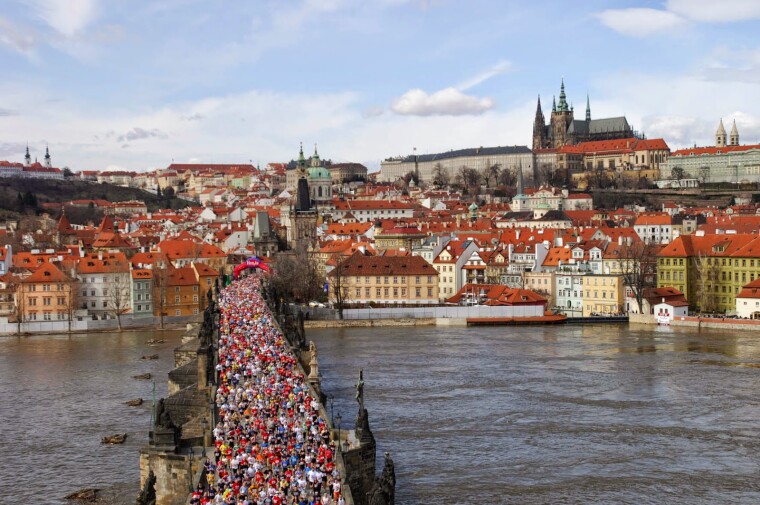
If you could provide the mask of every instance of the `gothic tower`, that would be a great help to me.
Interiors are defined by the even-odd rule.
[[[726,132],[721,118],[719,125],[715,134],[715,147],[725,147],[727,144],[726,137]]]
[[[26,148],[25,160],[24,164],[28,167],[31,166],[31,156],[29,151],[28,144]]]
[[[737,129],[735,120],[734,119],[733,123],[729,138],[729,145],[734,146],[738,146],[739,144],[739,134]]]
[[[49,147],[46,147],[46,153],[44,159],[44,166],[48,168],[51,168],[52,166],[51,161],[51,157],[49,151]]]
[[[589,96],[587,93],[587,98],[586,115],[585,120],[588,124],[589,123],[591,122],[591,118],[590,103]]]
[[[564,84],[564,80],[562,80],[559,101],[556,107],[556,111],[553,111],[551,117],[551,128],[553,139],[551,147],[556,148],[561,147],[570,142],[567,135],[568,128],[573,120],[574,113],[567,103]]]
[[[548,140],[546,137],[546,127],[545,118],[543,114],[539,94],[533,128],[533,150],[542,149],[548,147]]]

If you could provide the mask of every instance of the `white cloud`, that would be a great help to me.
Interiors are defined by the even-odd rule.
[[[26,0],[33,7],[40,18],[59,33],[65,37],[72,38],[79,34],[96,18],[97,12],[97,0]]]
[[[498,75],[512,70],[512,63],[503,59],[485,71],[478,74],[458,85],[457,88],[461,91],[465,91],[482,83]]]
[[[117,137],[117,142],[123,142],[140,140],[154,137],[161,138],[166,138],[169,136],[160,130],[155,128],[149,130],[141,127],[135,127],[125,133]]]
[[[760,3],[756,0],[668,0],[665,7],[671,12],[692,20],[702,22],[729,22],[749,20],[760,18]]]
[[[33,56],[36,43],[35,37],[30,29],[19,25],[0,15],[0,44],[27,56]]]
[[[639,37],[645,37],[658,32],[671,30],[679,28],[686,24],[685,20],[678,15],[672,12],[662,10],[647,8],[628,8],[626,9],[614,9],[606,10],[596,15],[602,24],[624,35]]]
[[[390,108],[395,114],[421,116],[444,115],[460,116],[465,115],[478,115],[494,107],[494,101],[489,98],[479,98],[467,95],[455,88],[449,87],[431,94],[419,89],[411,89],[395,100]]]

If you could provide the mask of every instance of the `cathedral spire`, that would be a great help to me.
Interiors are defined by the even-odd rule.
[[[591,120],[590,101],[588,93],[587,94],[586,114],[586,121],[588,122],[592,121]]]
[[[726,133],[723,122],[721,117],[715,136],[715,147],[725,147],[727,143],[726,140]]]
[[[557,112],[556,99],[553,95],[552,108],[552,112]]]
[[[735,120],[734,118],[729,140],[729,145],[734,146],[738,146],[739,144],[739,135]]]
[[[561,84],[558,107],[559,111],[567,111],[568,109],[568,105],[566,99],[565,88],[564,83],[564,79],[562,79]]]
[[[300,146],[299,155],[297,162],[297,166],[305,166],[305,159],[303,151],[303,144],[304,143],[300,142]]]

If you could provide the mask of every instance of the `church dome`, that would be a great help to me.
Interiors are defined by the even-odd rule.
[[[331,179],[330,173],[322,166],[312,167],[308,168],[308,176],[310,180]]]

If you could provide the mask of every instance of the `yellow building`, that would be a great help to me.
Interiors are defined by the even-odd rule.
[[[604,274],[602,275],[586,275],[582,277],[583,303],[583,317],[587,317],[598,314],[615,314],[622,313],[624,309],[624,297],[625,293],[623,275]]]
[[[392,304],[403,304],[420,305],[435,304],[439,303],[438,272],[420,256],[366,256],[356,253],[337,265],[328,275],[329,299],[334,304],[341,298],[344,305],[363,305],[373,303],[385,305]]]

